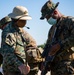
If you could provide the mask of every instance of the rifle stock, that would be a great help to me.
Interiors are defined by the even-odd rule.
[[[41,70],[41,75],[46,75],[47,71],[48,73],[48,69],[49,69],[52,62],[55,56],[56,55],[52,56],[47,56],[44,62],[43,63],[44,66],[42,72]],[[48,65],[49,65],[49,66],[48,67]]]
[[[46,74],[48,70],[47,71],[48,61],[46,61],[42,64],[44,64],[44,68],[41,72],[41,75],[45,75]]]

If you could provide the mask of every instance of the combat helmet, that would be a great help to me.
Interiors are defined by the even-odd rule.
[[[0,20],[0,29],[6,24],[10,22],[11,20],[12,19],[8,16],[6,16]]]
[[[42,6],[41,10],[42,16],[40,18],[42,21],[48,14],[50,16],[57,7],[59,3],[58,1],[56,4],[54,3],[50,0],[48,1]]]

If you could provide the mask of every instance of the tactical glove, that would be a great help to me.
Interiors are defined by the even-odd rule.
[[[51,47],[48,55],[50,56],[55,55],[57,51],[59,51],[61,47],[59,43],[56,44]]]

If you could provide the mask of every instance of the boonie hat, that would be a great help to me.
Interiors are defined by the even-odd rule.
[[[42,15],[40,19],[43,20],[48,14],[50,16],[57,7],[59,3],[58,1],[56,4],[51,1],[47,1],[42,7],[41,10]]]
[[[15,8],[14,6],[13,12],[7,15],[11,18],[23,20],[28,20],[33,19],[29,16],[27,8],[22,6],[16,6]]]
[[[0,20],[0,28],[7,23],[11,21],[11,18],[8,16],[6,16]]]

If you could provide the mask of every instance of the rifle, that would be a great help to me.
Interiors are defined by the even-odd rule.
[[[48,50],[44,50],[43,54],[45,57],[45,61],[43,63],[44,66],[42,72],[41,70],[41,75],[45,75],[48,71],[48,64],[51,65],[51,63],[53,60],[55,56],[56,55],[50,56],[47,54],[49,53],[52,46],[57,43],[56,41],[56,37],[55,37],[58,31],[57,32],[58,28],[57,30],[58,26],[58,23],[57,26],[55,28],[54,32],[50,46],[47,46],[47,48],[44,48]]]
[[[49,53],[50,49],[55,42],[55,37],[54,36],[55,36],[55,33],[56,33],[57,27],[55,28],[54,35],[53,35],[52,42],[51,42],[51,45],[44,49],[47,49],[47,50],[44,50],[43,54],[42,55],[45,56],[45,61],[43,62],[44,67],[43,70],[41,71],[41,75],[45,75],[48,72],[48,65],[51,64],[51,62],[52,62],[55,56],[54,54],[53,56],[48,56],[48,53]],[[48,49],[49,49],[49,50]]]

